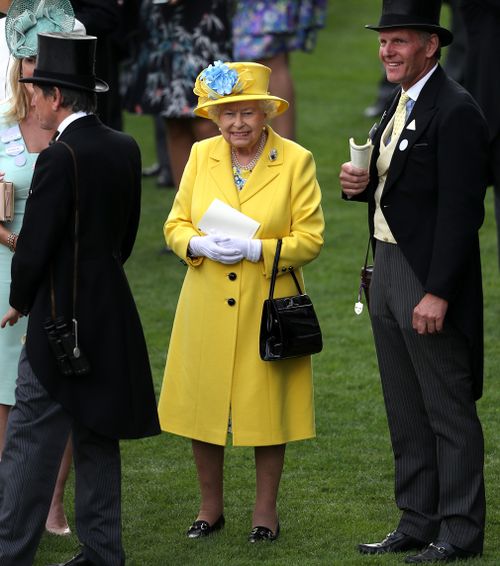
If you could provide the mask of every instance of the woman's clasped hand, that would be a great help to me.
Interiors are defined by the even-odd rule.
[[[203,236],[194,236],[189,243],[189,249],[193,257],[203,256],[223,264],[233,264],[238,262],[245,258],[253,262],[259,261],[262,247],[260,240],[256,240],[231,237],[224,234],[210,234]]]

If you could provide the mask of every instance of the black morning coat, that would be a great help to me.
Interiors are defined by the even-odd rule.
[[[90,361],[91,373],[80,377],[64,377],[59,373],[44,330],[44,324],[51,312],[50,289],[50,274],[53,269],[57,313],[72,321],[72,303],[74,242],[74,168],[70,151],[61,143],[54,143],[40,154],[36,164],[22,227],[13,259],[10,305],[29,317],[26,343],[28,358],[35,374],[51,396],[56,400],[78,421],[90,429],[104,436],[117,439],[146,437],[160,432],[148,355],[140,320],[123,268],[133,248],[140,216],[141,162],[139,147],[131,137],[104,126],[94,114],[73,121],[58,138],[71,146],[76,154],[78,174],[80,220],[78,280],[76,315],[78,321],[80,348]]]
[[[447,300],[449,304],[446,318],[456,325],[466,337],[470,347],[475,397],[479,398],[482,393],[483,377],[483,307],[481,270],[478,231],[484,219],[484,199],[487,182],[487,165],[488,135],[487,126],[479,107],[467,91],[447,76],[439,65],[423,88],[401,134],[392,158],[381,201],[382,212],[403,254],[426,291]],[[368,201],[370,232],[373,236],[374,194],[378,184],[377,161],[379,154],[380,137],[395,111],[400,92],[399,90],[388,111],[383,117],[373,138],[374,147],[370,167],[370,181],[366,191],[352,200]]]
[[[490,142],[500,136],[500,59],[496,56],[500,39],[500,0],[461,0],[461,7],[468,38],[466,57],[465,86],[479,104],[486,118],[490,134]],[[498,159],[498,153],[492,157]],[[496,168],[500,167],[497,162]]]

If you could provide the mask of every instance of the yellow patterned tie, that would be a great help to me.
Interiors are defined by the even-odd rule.
[[[401,95],[395,112],[393,130],[391,135],[391,139],[397,139],[403,129],[406,119],[406,104],[410,98],[407,93],[402,93]]]

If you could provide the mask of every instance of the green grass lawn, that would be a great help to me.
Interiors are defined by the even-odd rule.
[[[279,504],[282,532],[279,541],[271,545],[251,546],[245,541],[250,528],[254,489],[253,451],[248,448],[228,448],[226,456],[226,527],[216,538],[191,542],[183,535],[198,511],[198,489],[189,440],[165,434],[151,439],[123,443],[123,516],[124,542],[129,566],[198,565],[360,565],[400,564],[402,556],[361,557],[355,549],[356,543],[376,540],[396,526],[399,516],[393,500],[393,464],[368,314],[357,317],[353,311],[367,239],[365,206],[341,201],[338,179],[339,165],[348,158],[348,137],[364,141],[373,121],[362,117],[362,109],[373,101],[380,72],[377,54],[377,34],[363,29],[364,24],[378,22],[380,2],[365,0],[331,0],[328,27],[320,33],[317,48],[313,54],[293,54],[292,61],[296,84],[299,142],[315,154],[327,225],[325,249],[319,259],[304,270],[308,291],[315,302],[324,333],[325,350],[315,357],[315,384],[317,439],[288,446]],[[174,197],[172,190],[160,190],[150,180],[144,182],[142,219],[135,250],[127,269],[146,333],[157,392],[160,388],[171,325],[185,268],[175,257],[158,254],[163,244],[162,227]],[[488,511],[485,553],[481,564],[500,565],[497,543],[500,526],[500,452],[500,392],[498,387],[500,296],[491,190],[487,196],[487,216],[481,232],[484,271],[486,356],[485,393],[478,405],[486,436],[486,470]],[[45,534],[35,564],[39,566],[68,558],[78,545],[76,535],[62,540]],[[152,121],[149,117],[126,116],[126,129],[140,141],[145,165],[154,161]],[[74,527],[71,480],[66,493],[70,524]]]

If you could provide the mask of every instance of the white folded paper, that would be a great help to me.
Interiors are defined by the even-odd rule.
[[[260,225],[257,221],[242,213],[218,199],[214,199],[205,213],[198,223],[198,228],[206,234],[217,232],[223,233],[233,237],[248,238],[252,238],[255,234]]]
[[[367,139],[366,143],[362,145],[357,145],[352,137],[349,140],[351,163],[356,167],[362,169],[368,169],[369,167],[371,155],[373,148],[373,146],[370,139]]]

